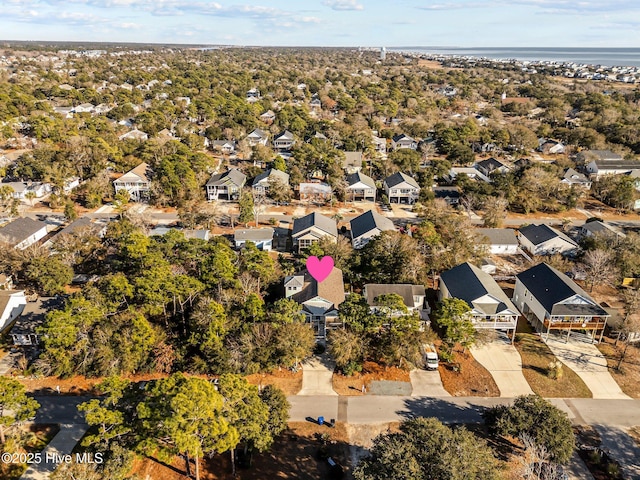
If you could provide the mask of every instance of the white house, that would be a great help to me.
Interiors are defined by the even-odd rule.
[[[530,253],[536,255],[549,255],[558,254],[569,255],[574,254],[578,251],[579,247],[577,243],[563,233],[545,224],[537,225],[533,224],[520,227],[517,237],[522,247]]]
[[[376,196],[376,188],[375,181],[370,177],[358,171],[347,176],[346,180],[348,184],[346,188],[346,200],[356,201],[358,200],[375,202]]]
[[[519,244],[514,230],[505,228],[477,228],[476,230],[480,241],[487,241],[489,246],[489,253],[497,255],[510,255],[518,253]]]
[[[626,237],[626,234],[618,228],[608,223],[599,221],[590,221],[581,226],[580,231],[581,236],[585,238],[598,236],[607,237],[620,240]]]
[[[23,250],[36,243],[47,235],[47,226],[44,222],[32,219],[28,217],[19,218],[0,228],[0,241],[5,242],[19,250]]]
[[[267,133],[260,129],[255,128],[247,137],[247,139],[250,146],[262,145],[266,146],[268,142],[269,137]]]
[[[400,284],[365,284],[363,295],[367,302],[373,312],[377,312],[379,307],[378,298],[382,295],[396,294],[401,297],[404,304],[409,312],[417,312],[423,321],[428,321],[429,317],[430,309],[427,303],[425,302],[426,294],[424,285]]]
[[[255,229],[239,229],[234,232],[234,243],[236,248],[242,248],[248,240],[256,245],[258,249],[266,251],[271,251],[273,246],[274,228],[257,228]]]
[[[578,172],[572,168],[567,168],[564,173],[562,178],[561,183],[571,186],[576,186],[588,190],[591,188],[592,183],[585,175]]]
[[[640,162],[636,160],[626,160],[620,155],[608,150],[590,150],[578,153],[578,159],[583,161],[585,166],[586,171],[592,175],[597,179],[604,175],[619,174],[626,174],[634,170],[640,169]]]
[[[123,189],[128,192],[132,200],[136,201],[140,201],[148,199],[151,186],[151,182],[150,178],[152,174],[151,170],[148,164],[144,162],[123,175],[113,182],[116,194]]]
[[[363,248],[370,240],[384,231],[395,231],[395,226],[391,220],[372,210],[363,213],[350,221],[350,228],[353,248],[358,249]]]
[[[392,138],[392,147],[394,150],[405,149],[417,150],[418,142],[414,139],[404,134],[399,134]]]
[[[457,298],[465,301],[471,309],[469,314],[476,329],[490,329],[510,331],[515,335],[519,312],[502,289],[491,276],[472,264],[466,262],[442,273],[440,279],[439,301],[446,298]]]
[[[148,134],[137,129],[134,129],[124,134],[119,136],[119,140],[129,140],[144,141],[148,140]]]
[[[527,319],[532,323],[538,332],[549,334],[551,330],[567,331],[567,339],[572,330],[586,330],[592,332],[593,339],[599,331],[601,338],[610,314],[597,303],[581,288],[571,279],[551,266],[542,263],[516,275],[516,283],[513,296],[513,302]]]
[[[292,237],[294,248],[299,252],[317,242],[322,238],[329,237],[334,243],[337,242],[337,225],[335,220],[315,212],[298,219],[294,219],[292,233]]]
[[[386,178],[383,185],[387,197],[391,203],[401,203],[412,204],[416,202],[419,196],[420,188],[415,179],[401,172],[398,172]]]
[[[8,290],[0,290],[0,332],[2,332],[10,326],[22,313],[27,303],[27,300],[24,291]]]
[[[286,130],[285,131],[275,136],[273,141],[273,145],[274,149],[279,150],[289,150],[293,145],[295,141],[293,134],[290,131]]]

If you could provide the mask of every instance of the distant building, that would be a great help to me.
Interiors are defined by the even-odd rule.
[[[242,248],[248,240],[254,243],[258,249],[266,251],[271,251],[273,246],[274,228],[258,228],[256,229],[239,229],[234,232],[234,243],[236,248]]]
[[[299,199],[305,201],[311,201],[323,203],[331,200],[333,194],[331,186],[325,183],[300,183],[299,188]]]
[[[385,61],[386,59],[386,49],[385,47],[381,47],[380,52],[380,59],[381,61]]]
[[[640,162],[636,160],[626,160],[620,155],[608,150],[591,150],[578,153],[578,159],[584,162],[586,171],[597,178],[599,178],[604,175],[617,174],[627,174],[634,170],[640,170]]]
[[[44,222],[25,217],[19,218],[0,228],[0,241],[5,242],[16,249],[23,250],[36,243],[47,235],[47,226]]]

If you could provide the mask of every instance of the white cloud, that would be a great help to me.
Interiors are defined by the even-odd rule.
[[[324,0],[322,4],[329,7],[334,10],[343,11],[347,11],[351,10],[356,11],[364,10],[364,6],[356,0]]]

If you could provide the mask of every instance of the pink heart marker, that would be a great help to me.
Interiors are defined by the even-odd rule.
[[[332,271],[334,267],[334,262],[333,258],[329,256],[325,256],[320,259],[315,256],[311,256],[307,258],[306,265],[307,269],[312,277],[319,283],[323,281],[329,276]]]

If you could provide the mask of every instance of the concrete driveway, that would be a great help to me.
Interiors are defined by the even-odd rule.
[[[303,362],[303,376],[302,387],[298,395],[324,395],[337,396],[337,394],[332,387],[332,380],[335,364],[328,353],[320,355],[316,355]]]
[[[439,371],[435,370],[432,371],[415,369],[410,372],[410,378],[412,386],[412,397],[420,396],[433,397],[451,397],[451,394],[444,389]]]
[[[480,346],[475,346],[470,349],[473,356],[481,365],[487,369],[494,379],[500,391],[500,396],[510,398],[534,393],[522,373],[522,360],[519,353],[515,347],[511,344],[506,335],[500,335],[497,339]]]
[[[577,373],[591,391],[594,399],[629,399],[630,397],[623,393],[608,371],[606,359],[593,344],[583,340],[581,336],[571,336],[566,344],[565,337],[551,335],[545,341],[554,355],[563,363]]]

